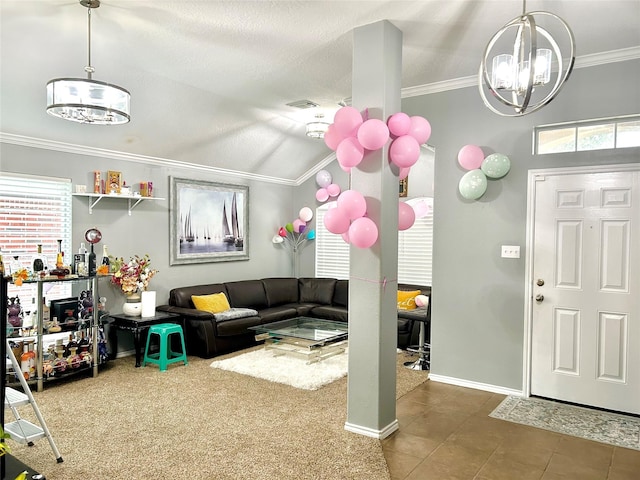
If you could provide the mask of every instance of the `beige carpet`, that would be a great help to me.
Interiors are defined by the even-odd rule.
[[[335,479],[363,480],[390,479],[379,441],[345,431],[347,381],[346,376],[313,392],[209,367],[211,359],[189,358],[189,366],[171,365],[168,372],[161,373],[153,366],[135,369],[133,359],[129,357],[110,362],[96,378],[84,377],[75,381],[48,386],[35,396],[65,462],[57,464],[47,439],[39,440],[32,448],[9,440],[13,455],[47,476],[47,480],[134,480],[191,478],[200,480],[275,479]],[[427,379],[427,373],[412,371],[399,366],[407,358],[402,353],[398,358],[398,398]],[[20,407],[23,417],[32,419],[30,407]]]

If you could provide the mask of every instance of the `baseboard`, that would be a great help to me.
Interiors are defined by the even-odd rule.
[[[390,424],[381,430],[376,430],[361,426],[352,424],[346,422],[344,427],[347,431],[369,437],[374,438],[381,440],[387,437],[399,429],[399,424],[397,419]]]
[[[524,395],[522,390],[517,390],[504,387],[461,379],[453,377],[444,376],[430,373],[428,378],[432,381],[470,388],[506,395],[518,396],[522,397]]]

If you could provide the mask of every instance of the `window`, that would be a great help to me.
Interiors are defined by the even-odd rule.
[[[398,282],[431,286],[432,280],[432,254],[433,232],[433,217],[430,213],[418,219],[410,229],[398,233]],[[324,226],[323,220],[325,212],[332,206],[332,202],[316,208],[316,261],[315,276],[320,277],[327,277],[343,279],[349,279],[349,254],[350,246],[342,240],[341,235],[332,234]],[[410,204],[421,201],[426,202],[431,213],[433,203],[433,198],[417,198],[406,201]]]
[[[71,191],[71,181],[67,179],[49,178],[14,174],[0,173],[0,245],[6,270],[17,255],[20,266],[31,269],[31,259],[37,253],[37,244],[42,244],[42,250],[50,264],[54,262],[58,248],[58,239],[62,239],[62,249],[67,255],[71,255],[71,230],[72,226]],[[9,297],[19,294],[24,310],[31,301],[29,295],[34,296],[35,287],[31,286],[16,287],[9,285]],[[68,296],[70,286],[63,284],[54,284],[50,296]]]
[[[640,146],[640,115],[628,116],[585,121],[534,127],[534,154],[545,154],[608,149],[635,147]]]

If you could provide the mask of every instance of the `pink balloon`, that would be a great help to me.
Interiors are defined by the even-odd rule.
[[[415,218],[421,218],[425,216],[430,212],[430,208],[428,204],[423,200],[418,201],[413,207],[414,212],[415,214]]]
[[[334,124],[338,133],[344,137],[355,137],[358,129],[363,122],[361,114],[355,107],[346,106],[339,109],[334,116]]]
[[[328,128],[324,135],[324,142],[331,150],[335,151],[340,143],[345,137],[338,132],[335,124],[331,124]]]
[[[350,168],[356,166],[362,161],[364,154],[364,149],[355,137],[347,137],[338,146],[336,152],[336,156],[340,165],[343,167]]]
[[[410,167],[404,167],[399,169],[399,179],[401,180],[407,177],[410,171]]]
[[[303,221],[298,218],[299,219],[294,220],[292,223],[294,231],[298,233],[301,232],[301,226],[303,231],[305,226],[306,228],[306,222]]]
[[[352,222],[348,233],[351,244],[359,248],[369,248],[375,243],[378,237],[378,229],[375,223],[369,217],[361,217]]]
[[[405,135],[395,139],[391,145],[389,153],[391,161],[397,166],[401,168],[412,167],[417,161],[420,154],[420,146],[417,140],[413,137],[409,135]]]
[[[351,173],[352,167],[345,167],[339,164],[340,168],[344,171],[349,174]]]
[[[341,234],[342,238],[345,243],[350,244],[350,240],[348,230],[347,231]]]
[[[357,132],[357,138],[360,144],[365,148],[369,150],[377,150],[383,147],[389,138],[389,130],[386,124],[382,120],[376,119],[371,119],[364,122],[359,128]]]
[[[429,122],[424,118],[420,116],[411,116],[410,121],[411,125],[408,134],[416,139],[420,145],[425,143],[429,138],[431,134],[431,126]]]
[[[411,123],[410,117],[404,113],[400,112],[393,115],[389,118],[387,123],[390,133],[397,137],[409,134]]]
[[[316,193],[316,200],[320,202],[325,202],[330,199],[329,198],[329,193],[326,188],[319,188],[317,192]]]
[[[398,230],[403,231],[409,229],[414,224],[416,216],[413,208],[408,204],[404,202],[399,202],[398,223]]]
[[[355,190],[346,190],[340,194],[337,200],[338,208],[342,209],[350,220],[362,217],[366,212],[366,201],[362,194]]]
[[[326,189],[330,197],[335,197],[339,195],[341,191],[339,185],[335,184],[330,184]]]
[[[326,228],[332,233],[337,234],[341,234],[345,232],[349,229],[350,225],[349,219],[345,213],[339,208],[331,208],[325,213],[323,221]]]
[[[472,170],[479,169],[484,159],[484,154],[481,148],[475,145],[466,145],[461,148],[458,154],[458,161],[460,165],[466,170]]]

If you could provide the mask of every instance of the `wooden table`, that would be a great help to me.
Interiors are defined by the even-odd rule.
[[[156,315],[152,317],[143,317],[131,316],[123,314],[109,314],[109,317],[114,318],[114,325],[120,329],[133,332],[135,355],[135,367],[140,367],[141,363],[142,347],[142,333],[145,332],[144,340],[146,343],[146,334],[151,325],[165,323],[180,323],[184,330],[183,319],[181,315],[174,313],[160,311],[156,311]]]

